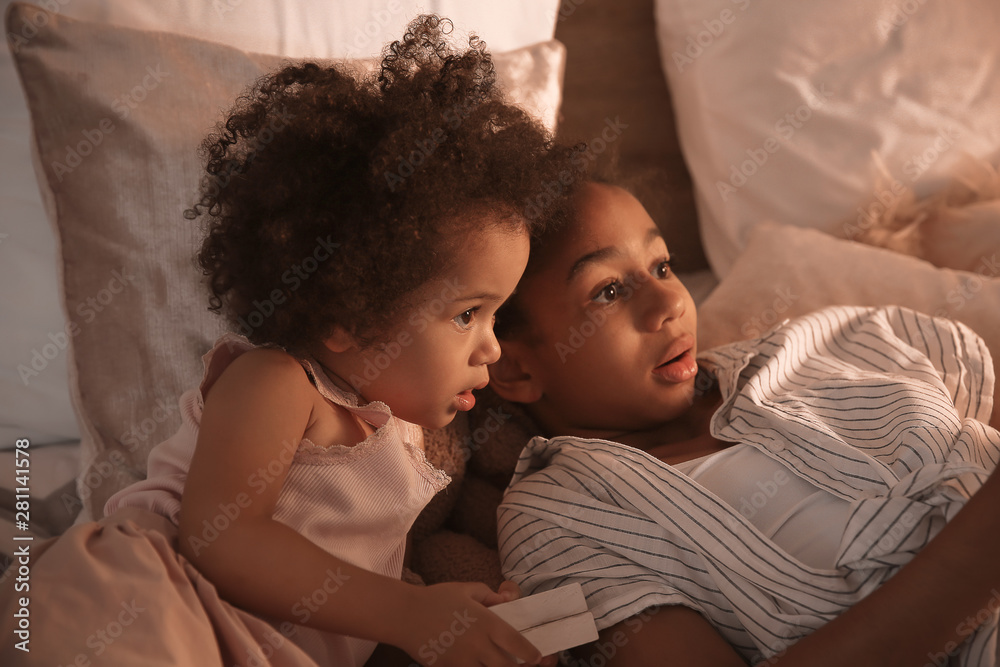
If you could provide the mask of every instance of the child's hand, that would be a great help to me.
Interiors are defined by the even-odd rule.
[[[496,593],[490,592],[490,596],[482,602],[487,607],[515,600],[521,598],[521,592],[517,582],[506,580],[500,584]]]
[[[500,585],[496,594],[492,594],[496,599],[495,601],[491,600],[484,602],[487,607],[521,598],[520,587],[514,581],[504,580]],[[559,655],[544,656],[538,665],[541,667],[557,667],[559,660]]]
[[[490,667],[515,667],[519,660],[529,665],[539,665],[542,658],[536,648],[518,632],[488,610],[486,606],[517,598],[517,587],[501,586],[500,592],[494,592],[482,583],[444,583],[421,588],[413,587],[415,604],[407,609],[412,615],[404,621],[405,627],[400,628],[399,646],[405,650],[421,665],[428,667],[467,667],[471,665],[484,665]]]

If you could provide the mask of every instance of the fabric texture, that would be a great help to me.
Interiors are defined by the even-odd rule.
[[[47,648],[38,655],[33,650],[30,664],[54,664],[34,661],[55,658],[55,664],[72,663],[81,645],[79,632],[93,633],[92,618],[104,616],[134,594],[134,604],[152,614],[130,618],[129,642],[107,647],[107,658],[118,664],[134,664],[129,652],[139,650],[147,640],[157,642],[143,650],[164,664],[204,664],[199,661],[172,662],[177,651],[202,651],[206,656],[220,653],[226,664],[363,665],[375,647],[375,642],[327,633],[289,622],[277,622],[272,626],[220,599],[213,586],[177,553],[176,528],[187,471],[194,453],[203,404],[202,388],[223,372],[230,362],[255,347],[242,337],[228,333],[204,357],[205,381],[181,397],[182,426],[173,437],[156,446],[150,454],[149,477],[119,492],[109,500],[104,522],[79,524],[51,548],[51,554],[33,563],[32,592],[50,608],[56,605],[67,613],[47,614],[49,627],[34,626],[37,635],[46,637]],[[321,447],[305,438],[296,448],[276,504],[274,517],[339,559],[391,578],[401,578],[409,528],[430,498],[450,482],[449,477],[428,463],[422,452],[422,429],[394,417],[383,403],[359,405],[356,396],[341,391],[311,360],[302,360],[303,368],[324,398],[351,411],[377,428],[366,440],[354,446]],[[221,508],[212,524],[190,539],[195,552],[208,548],[233,517],[229,515],[266,490],[268,480],[264,474],[248,480],[245,498],[234,498],[230,509]],[[335,570],[317,574],[317,595],[331,596],[344,579]],[[99,581],[106,589],[89,602],[86,595]],[[291,613],[305,622],[311,612],[305,604]],[[156,618],[168,620],[165,630],[147,623]],[[175,614],[184,621],[176,628],[168,622]],[[121,593],[116,577],[129,580]],[[118,598],[122,599],[110,606],[101,605]]]
[[[81,432],[83,465],[77,489],[85,510],[97,518],[111,494],[144,477],[149,449],[175,431],[182,420],[175,407],[178,396],[199,378],[198,360],[223,331],[222,321],[207,310],[207,299],[194,258],[202,231],[182,215],[192,205],[203,169],[196,147],[247,85],[285,60],[281,56],[256,54],[181,35],[135,30],[69,19],[26,4],[13,4],[7,16],[8,33],[18,35],[30,25],[33,37],[15,46],[14,57],[30,108],[41,176],[58,236],[64,308],[68,317],[65,330],[54,332],[53,353],[69,358],[70,388]],[[557,42],[548,42],[494,57],[499,79],[514,103],[521,102],[553,123],[558,104],[564,49]],[[36,370],[27,363],[28,383],[47,372],[44,357]],[[360,68],[374,66],[368,61],[354,63]]]
[[[973,272],[982,270],[985,259],[1000,253],[1000,171],[989,162],[969,158],[961,161],[952,174],[953,182],[930,195],[918,197],[914,189],[887,173],[883,173],[875,196],[858,210],[857,216],[844,227],[846,237],[924,259],[939,267]],[[992,277],[998,277],[1000,268],[992,267],[987,273]]]
[[[985,340],[993,359],[995,375],[1000,375],[1000,255],[985,248],[975,270],[969,272],[938,268],[925,261],[886,250],[835,238],[815,230],[784,225],[766,224],[758,227],[751,235],[747,249],[727,275],[699,308],[698,335],[699,349],[706,349],[734,341],[755,338],[785,318],[797,317],[831,305],[880,306],[899,305],[931,315],[947,317],[966,324]]]
[[[874,0],[861,4],[826,0],[791,4],[777,0],[656,0],[661,60],[674,100],[680,142],[693,179],[703,242],[710,263],[717,276],[725,278],[756,224],[767,221],[817,228],[842,237],[872,194],[893,198],[897,195],[879,188],[880,164],[896,180],[923,196],[940,188],[963,152],[998,165],[1000,152],[1000,46],[994,36],[1000,23],[1000,6],[992,0],[973,0],[952,4]]]
[[[789,471],[785,465],[750,447],[730,447],[711,455],[674,465],[674,469],[688,477],[744,516],[757,530],[776,545],[806,565],[823,569],[833,569],[841,536],[850,514],[850,504],[846,500],[816,486]]]
[[[222,667],[251,664],[290,667],[316,667],[316,662],[289,638],[299,626],[276,627],[222,600],[214,587],[176,550],[176,527],[161,515],[132,508],[101,520],[72,526],[64,535],[32,547],[32,593],[39,602],[44,581],[45,613],[33,614],[30,652],[19,651],[12,640],[0,644],[0,664],[24,667],[87,664]],[[8,577],[0,591],[0,607],[3,611],[2,629],[9,638],[14,636],[12,621],[18,594],[12,590],[16,577]]]
[[[1000,433],[984,424],[992,409],[994,375],[988,349],[968,327],[899,308],[873,309],[838,307],[781,324],[761,338],[717,348],[700,355],[699,362],[716,380],[724,401],[710,423],[714,437],[757,449],[812,485],[852,504],[832,570],[809,567],[759,532],[743,514],[672,467],[639,450],[606,441],[563,437],[530,441],[498,513],[500,547],[505,573],[530,593],[575,581],[582,585],[599,627],[608,627],[651,606],[677,604],[697,609],[750,662],[775,655],[870,593],[922,548],[978,489],[1000,459]],[[996,664],[996,614],[964,644],[958,664],[986,666]]]

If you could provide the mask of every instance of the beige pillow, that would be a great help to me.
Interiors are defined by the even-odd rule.
[[[222,322],[209,312],[193,255],[200,242],[199,225],[185,219],[182,212],[192,204],[203,167],[195,149],[224,111],[250,82],[285,61],[282,57],[249,53],[234,48],[175,34],[141,31],[73,20],[24,4],[13,4],[7,16],[7,34],[32,36],[15,44],[15,60],[31,111],[39,176],[60,243],[63,298],[68,321],[65,331],[52,332],[53,349],[69,354],[70,389],[81,431],[83,468],[77,485],[85,509],[98,518],[109,495],[144,476],[148,449],[171,434],[181,424],[176,398],[202,376],[200,358],[221,331]],[[495,56],[498,76],[516,102],[543,101],[547,110],[558,97],[565,50],[555,41]]]
[[[816,230],[768,223],[754,230],[745,249],[727,275],[699,309],[698,340],[702,350],[732,341],[756,337],[784,319],[804,314],[829,305],[899,305],[936,316],[944,316],[967,324],[984,339],[991,352],[995,371],[1000,372],[1000,280],[1000,253],[983,256],[981,270],[969,272],[938,268],[928,262],[884,249],[838,239]]]
[[[844,223],[842,230],[845,237],[922,258],[940,267],[976,272],[994,277],[1000,276],[989,260],[995,254],[1000,252],[1000,171],[988,161],[965,155],[951,175],[951,181],[933,194],[923,197],[918,196],[914,189],[883,171],[879,184],[870,200],[858,209],[856,216]]]

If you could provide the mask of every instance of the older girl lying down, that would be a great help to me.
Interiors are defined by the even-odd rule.
[[[770,660],[783,664],[943,665],[954,655],[962,665],[995,665],[1000,577],[1000,481],[990,474],[1000,457],[1000,433],[988,425],[994,398],[990,353],[971,329],[900,308],[830,308],[778,326],[761,338],[696,353],[696,307],[671,270],[667,246],[642,206],[623,189],[590,183],[579,196],[569,224],[538,242],[513,301],[497,322],[503,355],[491,369],[491,385],[501,397],[524,405],[552,439],[536,438],[526,447],[498,515],[504,573],[529,593],[579,581],[603,635],[585,664],[660,665],[668,657],[685,665],[735,665]],[[569,339],[587,321],[590,337]]]

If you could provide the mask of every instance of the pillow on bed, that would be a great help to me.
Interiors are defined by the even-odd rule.
[[[253,53],[176,34],[141,31],[68,19],[28,5],[14,4],[8,15],[8,34],[21,34],[27,24],[36,27],[32,38],[16,45],[15,59],[30,107],[39,171],[60,244],[64,307],[70,320],[58,336],[69,357],[72,393],[81,430],[83,470],[77,487],[86,508],[99,518],[106,498],[125,485],[144,476],[148,450],[175,430],[181,421],[175,399],[201,377],[200,357],[220,332],[221,320],[209,312],[193,255],[200,242],[200,227],[182,216],[192,203],[203,169],[196,148],[241,91],[263,73],[283,63],[283,57]],[[542,100],[534,110],[553,123],[565,51],[557,42],[549,42],[495,56],[498,75],[515,100]]]
[[[197,37],[255,52],[278,53],[291,57],[364,58],[378,55],[386,42],[401,35],[408,22],[418,13],[430,12],[449,17],[459,33],[474,28],[494,52],[508,51],[552,39],[559,0],[510,0],[504,3],[473,3],[461,0],[40,0],[32,3],[74,18],[145,30],[160,30]]]
[[[997,163],[1000,158],[1000,80],[1000,4],[993,0],[970,0],[960,3],[874,0],[868,2],[751,0],[657,0],[657,23],[663,67],[671,87],[682,148],[694,181],[703,241],[712,269],[721,277],[727,273],[754,226],[764,220],[822,229],[842,238],[847,236],[844,227],[863,216],[862,205],[874,191],[879,170],[874,151],[893,177],[922,195],[937,190],[963,152]]]
[[[925,261],[883,249],[835,238],[812,229],[765,223],[753,230],[747,247],[730,272],[699,308],[698,345],[702,350],[729,342],[756,337],[783,320],[835,304],[869,306],[899,305],[936,316],[944,316],[967,324],[984,339],[991,352],[995,371],[1000,370],[1000,250],[984,255],[978,268],[970,272],[938,268]]]
[[[953,172],[953,182],[928,196],[919,197],[913,189],[886,175],[881,179],[875,196],[865,204],[863,220],[850,222],[847,237],[925,259],[936,266],[971,271],[986,272],[997,278],[996,271],[989,268],[988,256],[1000,252],[1000,173],[993,165],[981,160],[966,159],[962,161]]]

